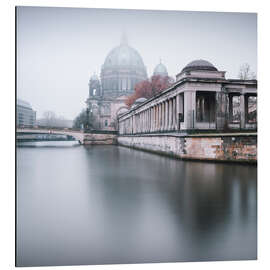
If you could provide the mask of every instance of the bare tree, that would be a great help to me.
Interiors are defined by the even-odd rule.
[[[56,118],[56,116],[54,112],[52,111],[45,111],[43,115],[43,116],[45,123],[46,126],[50,127],[54,126]]]
[[[247,63],[246,63],[242,65],[239,70],[239,74],[238,75],[239,79],[244,80],[249,80],[256,79],[256,76],[255,72],[251,71],[250,65]]]
[[[85,109],[83,109],[78,116],[74,119],[73,124],[73,128],[80,128],[86,124],[87,121],[90,126],[90,128],[94,129],[98,129],[98,124],[96,120],[96,118],[92,112],[90,111],[89,117],[87,120],[87,114]]]

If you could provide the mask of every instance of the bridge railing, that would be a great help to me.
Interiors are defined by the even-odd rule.
[[[93,130],[85,130],[84,133],[93,134],[108,134],[117,135],[118,133],[118,131],[112,130],[95,130],[91,129]]]

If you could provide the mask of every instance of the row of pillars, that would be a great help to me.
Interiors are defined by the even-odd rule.
[[[120,133],[130,134],[151,132],[170,131],[177,130],[179,127],[179,118],[180,109],[182,113],[183,105],[183,96],[177,95],[152,106],[141,112],[139,112],[131,117],[121,122]]]

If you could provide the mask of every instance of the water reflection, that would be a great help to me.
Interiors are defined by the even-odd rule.
[[[93,264],[151,262],[256,259],[257,247],[256,202],[257,186],[256,167],[238,165],[195,162],[186,162],[117,146],[108,146],[63,148],[18,148],[18,266],[43,265]]]

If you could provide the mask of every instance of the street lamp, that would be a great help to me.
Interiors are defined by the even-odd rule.
[[[90,111],[88,107],[87,106],[86,113],[85,128],[84,129],[86,132],[89,131],[89,111]]]

